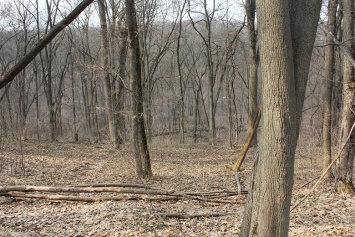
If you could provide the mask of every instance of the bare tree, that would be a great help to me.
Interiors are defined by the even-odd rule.
[[[325,59],[324,64],[324,73],[322,97],[323,105],[323,141],[324,157],[323,168],[325,171],[331,162],[331,150],[332,142],[331,135],[332,105],[332,101],[333,81],[335,69],[335,56],[333,36],[337,34],[336,33],[336,16],[338,4],[338,0],[330,0],[328,3],[328,28],[333,35],[327,34],[326,39]],[[328,179],[332,177],[330,169],[327,174]]]
[[[110,74],[109,69],[109,47],[108,30],[106,18],[106,12],[107,8],[105,0],[99,0],[98,3],[99,14],[101,30],[100,32],[101,46],[101,63],[102,77],[104,86],[105,100],[105,104],[108,123],[108,127],[109,139],[111,143],[116,148],[120,147],[119,146],[117,135],[116,122],[114,118],[114,112],[112,91]]]
[[[250,185],[247,203],[240,236],[258,236],[281,237],[288,236],[291,200],[293,183],[295,151],[299,133],[302,111],[313,45],[315,39],[322,0],[302,0],[298,1],[276,0],[257,1],[257,11],[258,33],[260,45],[260,61],[262,84],[262,102],[263,102],[261,131],[258,157],[254,164],[253,179]]]
[[[257,43],[257,39],[255,25],[255,0],[246,0],[245,4],[245,8],[247,19],[248,24],[249,44],[249,95],[248,100],[249,98],[248,117],[248,130],[250,133],[253,129],[254,123],[257,113],[257,96],[258,74],[257,76],[258,66]],[[257,140],[255,135],[251,146],[256,145]]]
[[[215,0],[212,1],[213,5],[211,12],[207,9],[207,1],[205,0],[203,2],[203,12],[196,12],[203,15],[203,21],[205,25],[206,35],[201,32],[196,25],[194,20],[191,15],[192,11],[191,8],[191,4],[189,0],[189,17],[193,27],[199,35],[203,41],[206,48],[206,53],[208,82],[209,96],[208,94],[209,110],[208,115],[209,121],[208,119],[209,125],[209,141],[211,145],[216,145],[216,135],[215,112],[215,104],[216,102],[214,97],[214,93],[216,81],[216,64],[214,63],[212,43],[212,24],[217,10]]]
[[[152,176],[151,164],[145,128],[144,118],[143,103],[142,77],[141,72],[141,67],[140,50],[138,29],[135,6],[134,0],[125,0],[126,8],[126,17],[128,32],[130,51],[130,71],[131,97],[132,129],[133,138],[132,139],[136,163],[136,172],[139,177],[147,177]]]

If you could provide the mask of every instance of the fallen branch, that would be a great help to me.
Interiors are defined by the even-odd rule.
[[[38,193],[32,194],[28,194],[28,192],[47,192],[51,193],[55,192],[64,193],[98,193],[109,192],[125,194],[137,194],[146,195],[149,197],[136,197],[129,199],[130,200],[144,200],[165,201],[186,199],[207,202],[219,203],[234,204],[238,204],[239,202],[224,200],[216,200],[216,198],[227,197],[219,195],[208,198],[204,197],[204,193],[200,193],[200,196],[193,195],[181,192],[177,192],[173,190],[142,189],[115,188],[113,187],[66,187],[34,186],[0,186],[0,196],[5,196],[29,198],[35,198],[53,200],[58,200],[81,201],[90,202],[111,200],[115,201],[128,200],[126,197],[85,197],[81,196],[59,195],[42,194]],[[236,192],[229,192],[226,196],[236,195]],[[159,196],[157,197],[151,197],[154,195]],[[111,184],[106,184],[107,186],[111,186]],[[167,196],[165,197],[159,197],[160,196]]]
[[[41,192],[62,192],[85,193],[91,193],[104,192],[125,193],[136,194],[157,195],[169,195],[175,192],[174,190],[157,190],[133,189],[122,188],[102,187],[61,187],[39,186],[11,186],[3,187],[5,186],[0,186],[0,193],[4,193],[13,191],[28,192],[32,192],[36,191]]]
[[[151,189],[155,189],[155,188],[145,185],[140,184],[136,184],[120,183],[94,183],[92,184],[86,184],[74,185],[70,185],[70,187],[80,187],[78,188],[85,187],[131,187],[138,188]]]
[[[170,213],[157,213],[156,216],[159,216],[167,218],[171,218],[186,219],[196,218],[207,217],[214,217],[230,215],[232,214],[228,213],[204,213],[194,214],[188,215],[188,214]]]
[[[63,195],[55,195],[41,194],[35,193],[37,194],[32,194],[21,192],[7,192],[9,193],[2,194],[2,195],[10,197],[19,198],[30,198],[41,199],[52,200],[73,201],[89,202],[106,201],[117,201],[138,200],[158,201],[162,201],[181,200],[177,197],[143,197],[133,196],[125,197],[127,196],[121,197],[112,197],[108,196],[102,197],[85,197],[81,196]]]
[[[39,40],[29,52],[25,55],[12,67],[2,75],[0,77],[0,89],[10,82],[39,54],[44,47],[48,44],[68,25],[74,20],[75,20],[82,11],[94,1],[92,0],[83,0],[77,7],[62,20],[50,29],[50,31]]]

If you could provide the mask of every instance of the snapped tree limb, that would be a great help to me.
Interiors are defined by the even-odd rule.
[[[92,0],[83,0],[72,12],[61,21],[57,24],[41,39],[38,42],[21,60],[6,72],[0,77],[0,89],[7,85],[10,82],[34,59],[46,45],[52,41],[62,30],[74,20],[75,20],[80,13],[94,1]]]

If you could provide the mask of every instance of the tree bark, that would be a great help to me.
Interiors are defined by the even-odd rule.
[[[93,0],[83,0],[72,12],[56,25],[26,54],[21,60],[8,71],[3,74],[0,78],[0,89],[10,82],[31,62],[48,43],[52,41],[57,34],[59,33],[77,17],[83,10],[93,2]]]
[[[126,133],[125,108],[125,92],[126,70],[127,48],[127,41],[128,33],[124,24],[121,19],[118,24],[120,36],[121,36],[119,47],[119,59],[118,65],[119,69],[118,74],[118,87],[117,106],[116,110],[117,114],[116,119],[117,125],[118,143],[123,144],[126,139],[125,135]]]
[[[332,105],[333,80],[335,69],[334,44],[333,36],[328,34],[327,33],[325,54],[323,88],[322,87],[323,115],[323,170],[327,169],[327,168],[331,162],[331,146],[332,142],[331,135]],[[336,15],[338,3],[338,0],[330,0],[328,3],[328,27],[331,33],[334,35],[336,34]],[[332,177],[331,169],[327,173],[327,179]]]
[[[249,95],[248,124],[248,128],[249,134],[253,130],[254,124],[255,119],[257,114],[257,89],[258,79],[257,70],[258,66],[257,45],[257,40],[255,28],[255,0],[246,0],[245,5],[245,9],[247,18],[249,37],[249,45],[250,43],[249,50]],[[256,133],[255,137],[252,141],[251,146],[255,146],[257,142]]]
[[[253,179],[250,185],[247,205],[242,225],[240,236],[244,237],[249,236],[288,237],[291,201],[293,182],[295,152],[299,131],[311,56],[320,12],[321,0],[302,0],[298,1],[276,0],[265,0],[257,2],[257,17],[260,48],[260,61],[262,84],[262,100],[263,106],[261,132],[258,157],[254,164]]]
[[[126,19],[128,28],[128,32],[130,51],[130,64],[131,98],[132,127],[133,138],[132,139],[133,144],[136,163],[136,172],[139,177],[147,177],[152,176],[151,164],[150,159],[146,134],[145,129],[143,105],[143,95],[142,84],[141,65],[140,52],[138,28],[136,16],[135,5],[134,0],[125,0],[126,6]]]
[[[108,30],[106,18],[106,5],[105,0],[99,0],[98,3],[99,14],[100,24],[101,29],[100,32],[100,38],[101,46],[100,50],[101,64],[102,78],[104,87],[105,103],[107,117],[108,125],[108,136],[111,144],[113,144],[115,148],[119,148],[118,140],[116,136],[115,120],[114,119],[113,110],[111,82],[109,71],[109,49],[108,34]]]
[[[354,105],[355,100],[354,93],[348,85],[354,82],[354,68],[344,54],[343,65],[343,88],[342,111],[342,116],[341,125],[339,133],[339,144],[342,144],[348,135],[355,120],[354,115],[355,106]],[[338,192],[355,193],[355,189],[352,181],[353,175],[353,170],[355,151],[355,134],[350,134],[350,142],[345,146],[344,150],[336,164],[334,171],[334,173],[336,180],[336,188]],[[354,0],[344,0],[343,3],[344,14],[343,27],[343,44],[347,45],[352,51],[354,47],[353,39],[354,35]]]

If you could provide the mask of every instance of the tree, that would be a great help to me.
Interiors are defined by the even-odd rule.
[[[179,18],[178,33],[177,38],[176,55],[178,74],[179,78],[180,98],[180,115],[179,128],[179,132],[180,144],[184,144],[185,142],[185,128],[184,124],[185,110],[185,102],[186,82],[183,76],[182,70],[181,53],[180,55],[181,46],[182,28],[183,14],[187,0],[184,0],[183,4],[179,10]]]
[[[338,2],[338,0],[330,0],[328,3],[328,30],[334,35],[327,34],[326,39],[325,57],[324,64],[324,75],[322,92],[323,110],[323,149],[324,155],[323,168],[325,171],[331,162],[331,146],[332,142],[331,135],[332,108],[332,98],[333,84],[333,80],[335,69],[335,56],[333,36],[336,35],[336,17]],[[332,173],[328,171],[327,175],[328,179],[332,177]]]
[[[130,55],[130,74],[131,96],[132,132],[132,139],[136,164],[136,172],[139,177],[147,177],[152,176],[151,164],[146,134],[145,129],[143,105],[143,95],[142,82],[141,67],[140,50],[138,28],[134,0],[125,0],[126,8],[126,19],[128,31]]]
[[[113,98],[112,94],[111,83],[109,68],[109,49],[108,30],[106,18],[106,0],[99,0],[98,2],[99,16],[101,29],[100,31],[101,47],[100,51],[102,76],[104,86],[105,102],[106,111],[108,123],[108,132],[110,142],[114,145],[115,149],[119,147],[118,139],[116,131],[117,131],[116,126],[116,122],[114,118],[113,104],[112,102]]]
[[[258,66],[257,44],[257,39],[255,27],[255,0],[246,0],[245,5],[245,9],[247,18],[249,34],[249,95],[248,100],[249,98],[248,115],[248,134],[253,130],[254,123],[257,113],[257,92],[258,78],[257,74]],[[257,140],[255,136],[251,145],[255,145]]]
[[[241,230],[241,236],[255,236],[284,237],[288,235],[290,215],[290,207],[293,183],[295,151],[300,128],[302,110],[312,51],[315,38],[322,0],[301,0],[297,1],[277,0],[257,1],[256,7],[257,11],[258,33],[260,45],[260,60],[262,87],[262,102],[263,102],[261,131],[258,157],[254,164],[253,179],[250,185],[247,204]]]
[[[203,20],[202,20],[205,24],[205,29],[206,31],[204,35],[198,28],[196,24],[191,15],[192,12],[191,7],[191,3],[189,0],[189,17],[191,22],[194,29],[198,34],[201,38],[205,46],[206,53],[208,84],[208,89],[209,93],[208,95],[209,109],[208,113],[209,135],[209,141],[211,145],[216,145],[216,122],[215,117],[216,105],[217,101],[215,101],[215,95],[216,76],[217,66],[214,60],[213,53],[215,50],[213,47],[212,37],[213,39],[212,30],[212,24],[214,20],[215,14],[217,10],[215,0],[212,1],[213,6],[211,12],[207,7],[207,0],[203,0],[203,12],[194,12],[203,15]]]
[[[341,121],[341,125],[339,133],[339,143],[341,147],[350,134],[350,141],[346,145],[344,149],[336,163],[334,171],[336,182],[336,188],[338,192],[355,193],[354,185],[352,181],[353,175],[353,170],[355,151],[354,134],[351,134],[351,129],[355,121],[354,116],[355,116],[354,109],[355,109],[354,102],[355,101],[354,92],[349,86],[352,83],[354,83],[354,69],[344,52],[343,67],[343,88]],[[354,0],[343,0],[343,7],[344,16],[343,21],[343,44],[347,45],[350,49],[354,49]]]

